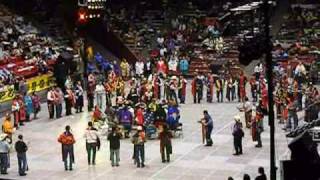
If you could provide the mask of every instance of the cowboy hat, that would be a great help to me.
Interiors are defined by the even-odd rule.
[[[0,134],[0,141],[3,141],[6,137],[7,139],[8,135],[4,133]]]
[[[234,120],[238,122],[240,122],[240,117],[241,116],[237,115],[235,117],[234,115]]]
[[[142,131],[143,130],[142,126],[138,126],[137,129],[138,131]]]

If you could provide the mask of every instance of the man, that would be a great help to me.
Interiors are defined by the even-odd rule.
[[[187,80],[182,76],[184,75],[180,75],[178,86],[178,96],[180,100],[180,103],[183,104],[185,103],[186,91]]]
[[[75,140],[73,134],[71,133],[71,129],[69,125],[68,124],[65,128],[65,132],[60,135],[58,139],[58,142],[61,143],[62,147],[62,159],[64,163],[65,171],[69,170],[72,171],[72,165],[74,162],[74,147]],[[68,156],[69,158],[69,168],[68,165]]]
[[[89,166],[90,164],[95,165],[96,152],[97,148],[99,151],[100,147],[100,141],[99,137],[97,133],[97,129],[93,127],[93,123],[91,122],[92,121],[88,122],[88,128],[87,128],[84,136],[86,140],[86,148],[88,156],[88,162]],[[91,156],[92,153],[92,158]]]
[[[119,112],[119,122],[123,125],[125,132],[125,138],[128,138],[129,137],[129,133],[130,133],[133,121],[133,113],[131,112],[130,111],[127,105],[125,105]]]
[[[140,167],[144,168],[145,167],[144,162],[145,158],[145,154],[144,143],[146,142],[145,135],[144,131],[143,130],[142,126],[138,126],[137,131],[133,136],[132,138],[132,142],[134,145],[134,154],[135,162],[137,163],[137,167],[140,168]]]
[[[239,102],[242,101],[240,102],[244,102],[246,95],[246,85],[247,79],[245,75],[244,76],[244,72],[241,72],[240,75],[239,82],[238,86],[239,84],[238,90],[239,88]]]
[[[67,87],[66,89],[66,93],[64,97],[65,99],[66,115],[67,116],[72,114],[72,110],[71,110],[75,103],[75,99],[74,94],[71,89]]]
[[[219,102],[223,102],[223,96],[224,84],[224,80],[222,76],[221,75],[218,79],[217,78],[215,83],[216,87],[216,91],[217,101]]]
[[[259,167],[258,169],[258,173],[261,174],[254,179],[256,180],[267,180],[267,178],[265,174],[264,169],[263,167]]]
[[[235,116],[234,119],[235,121],[235,125],[234,123],[232,134],[234,138],[234,145],[235,153],[232,155],[241,155],[243,153],[242,148],[242,138],[244,137],[244,133],[242,129],[242,123],[240,121],[240,116]]]
[[[256,137],[258,144],[254,147],[260,148],[262,147],[261,134],[263,131],[263,120],[264,116],[261,106],[261,104],[259,104],[259,105],[256,109]]]
[[[160,144],[160,148],[162,163],[169,162],[170,162],[170,154],[172,154],[172,147],[171,138],[173,137],[171,132],[166,124],[164,124],[163,126],[162,124],[161,132],[159,134]]]
[[[291,94],[290,94],[288,105],[288,118],[287,123],[286,130],[291,130],[292,128],[292,122],[291,122],[293,119],[293,129],[297,129],[296,128],[298,125],[298,117],[297,115],[298,103],[294,96]]]
[[[196,75],[192,82],[192,92],[194,99],[194,103],[200,103],[201,99],[202,99],[203,89],[203,80],[202,76],[198,74],[197,77]]]
[[[18,138],[18,140],[15,145],[15,149],[17,153],[18,164],[19,170],[19,175],[22,176],[26,176],[27,174],[25,172],[27,168],[27,162],[26,153],[28,149],[27,145],[26,144],[23,140],[23,136],[21,135],[19,135]]]
[[[214,79],[211,73],[208,73],[207,78],[207,83],[206,81],[207,87],[207,102],[212,103],[213,99],[213,91],[214,83]]]
[[[211,138],[211,134],[213,129],[213,121],[210,115],[209,115],[207,110],[204,110],[203,113],[204,117],[203,118],[203,122],[202,122],[206,129],[206,145],[204,146],[212,146],[212,142],[213,143]]]
[[[252,111],[252,105],[248,98],[246,97],[245,96],[245,101],[243,106],[244,108],[245,117],[246,127],[249,128],[251,127],[251,123]]]
[[[12,140],[12,136],[14,132],[14,131],[11,121],[11,116],[8,112],[5,116],[2,126],[3,133],[7,134],[10,139]]]
[[[112,131],[111,132],[108,136],[108,140],[110,141],[110,158],[112,167],[117,166],[119,166],[120,156],[119,158],[120,147],[120,143],[121,135],[120,133],[116,127],[112,127]]]
[[[62,104],[64,100],[64,95],[62,91],[59,87],[56,87],[55,89],[55,93],[54,91],[56,99],[55,103],[56,109],[56,117],[57,119],[61,118],[62,114]]]
[[[54,118],[54,104],[56,99],[55,94],[53,90],[53,88],[50,88],[47,94],[47,104],[48,106],[49,118],[52,119]]]
[[[92,111],[92,110],[94,106],[94,94],[96,85],[96,81],[95,77],[91,72],[88,77],[87,95],[88,104],[87,107],[88,105],[88,110],[89,112]]]
[[[76,113],[78,113],[82,112],[82,108],[84,103],[83,96],[84,92],[80,81],[78,81],[76,86],[75,89],[75,93],[76,105],[75,103],[76,107]]]
[[[7,171],[8,166],[9,162],[9,145],[7,141],[7,136],[6,134],[2,134],[0,137],[0,170],[1,174],[8,174]]]

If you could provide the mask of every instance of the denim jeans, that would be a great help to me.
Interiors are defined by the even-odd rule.
[[[56,109],[56,118],[60,118],[62,113],[62,104],[57,104],[55,105]]]
[[[103,95],[101,94],[97,94],[96,97],[96,105],[99,106],[100,109],[102,109],[102,105],[103,101],[102,103],[103,99]]]
[[[144,145],[142,144],[137,144],[135,150],[136,151],[135,154],[135,159],[138,167],[142,166],[140,165],[142,165],[143,167],[145,158],[144,151]]]
[[[0,166],[1,174],[6,173],[7,173],[8,161],[8,154],[6,153],[0,153]]]
[[[117,165],[119,165],[120,158],[119,155],[119,149],[110,149],[110,158],[112,166]]]
[[[292,123],[291,121],[293,118],[293,129],[296,129],[298,125],[298,117],[296,112],[291,112],[289,111],[287,123],[286,129],[290,129],[291,131],[292,127]]]
[[[88,162],[89,166],[91,164],[95,164],[96,153],[97,143],[86,143],[86,147],[88,158]],[[91,155],[92,153],[92,157],[91,159]]]
[[[25,174],[25,173],[27,166],[27,162],[26,153],[17,153],[18,164],[19,170],[19,174],[22,175],[20,174]]]

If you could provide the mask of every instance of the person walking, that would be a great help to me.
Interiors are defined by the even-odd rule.
[[[56,98],[55,95],[53,88],[50,88],[47,94],[47,101],[49,116],[50,119],[53,119],[54,117],[54,106]]]
[[[244,133],[242,129],[242,123],[240,121],[240,116],[235,116],[234,119],[235,120],[235,124],[233,125],[233,129],[232,134],[234,138],[234,145],[235,153],[232,155],[239,155],[243,154],[242,147],[242,138],[244,137]]]
[[[141,168],[145,167],[144,163],[145,157],[145,152],[144,145],[146,141],[145,136],[145,134],[143,130],[142,126],[138,126],[137,131],[133,136],[132,138],[132,142],[134,145],[134,158],[138,168],[143,167]]]
[[[7,171],[7,169],[9,165],[9,144],[7,140],[8,136],[6,134],[2,134],[0,137],[0,173],[3,174],[8,174]]]
[[[259,176],[256,177],[255,180],[267,180],[267,178],[265,174],[264,169],[263,167],[259,167],[258,170]]]
[[[61,143],[62,147],[62,159],[64,163],[65,171],[69,170],[72,171],[72,165],[75,161],[74,160],[74,143],[76,142],[72,133],[71,134],[71,129],[69,125],[68,124],[65,128],[65,132],[62,133],[58,138],[58,142]],[[69,158],[69,168],[68,165],[68,156]]]
[[[27,145],[26,144],[23,140],[23,135],[19,135],[18,137],[18,141],[15,144],[15,149],[17,153],[18,165],[19,169],[19,175],[21,176],[25,176],[28,175],[24,172],[27,170],[27,158],[26,153],[28,149]]]
[[[203,116],[202,122],[206,129],[206,145],[204,146],[212,146],[213,142],[212,143],[211,135],[213,128],[213,121],[211,116],[209,115],[207,110],[204,110],[203,112],[204,118]]]
[[[100,140],[97,131],[97,129],[93,127],[93,123],[91,122],[92,121],[88,122],[88,128],[87,128],[84,136],[86,140],[86,147],[88,158],[88,165],[95,165],[96,153],[96,151],[100,149]]]
[[[172,154],[172,147],[171,138],[173,137],[170,131],[169,130],[168,126],[165,123],[162,127],[161,132],[159,134],[160,144],[160,148],[162,163],[169,162],[170,162],[170,154]]]
[[[75,97],[73,91],[69,88],[67,86],[66,91],[66,92],[64,96],[65,100],[66,116],[68,116],[72,114],[72,107],[74,107],[75,103]]]
[[[108,139],[110,143],[110,158],[112,167],[117,166],[119,166],[120,157],[119,156],[120,148],[120,144],[121,134],[118,130],[117,127],[112,127],[112,130],[110,134],[108,134]]]

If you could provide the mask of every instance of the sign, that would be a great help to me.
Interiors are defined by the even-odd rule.
[[[27,80],[28,89],[28,93],[41,91],[49,88],[55,85],[55,80],[52,74],[47,74],[39,76],[38,76]]]
[[[55,85],[55,80],[52,74],[44,74],[46,75],[41,75],[27,80],[28,93],[41,91],[49,88]],[[13,85],[9,85],[7,86],[2,87],[4,88],[0,88],[0,103],[11,100],[15,97],[16,93]]]

